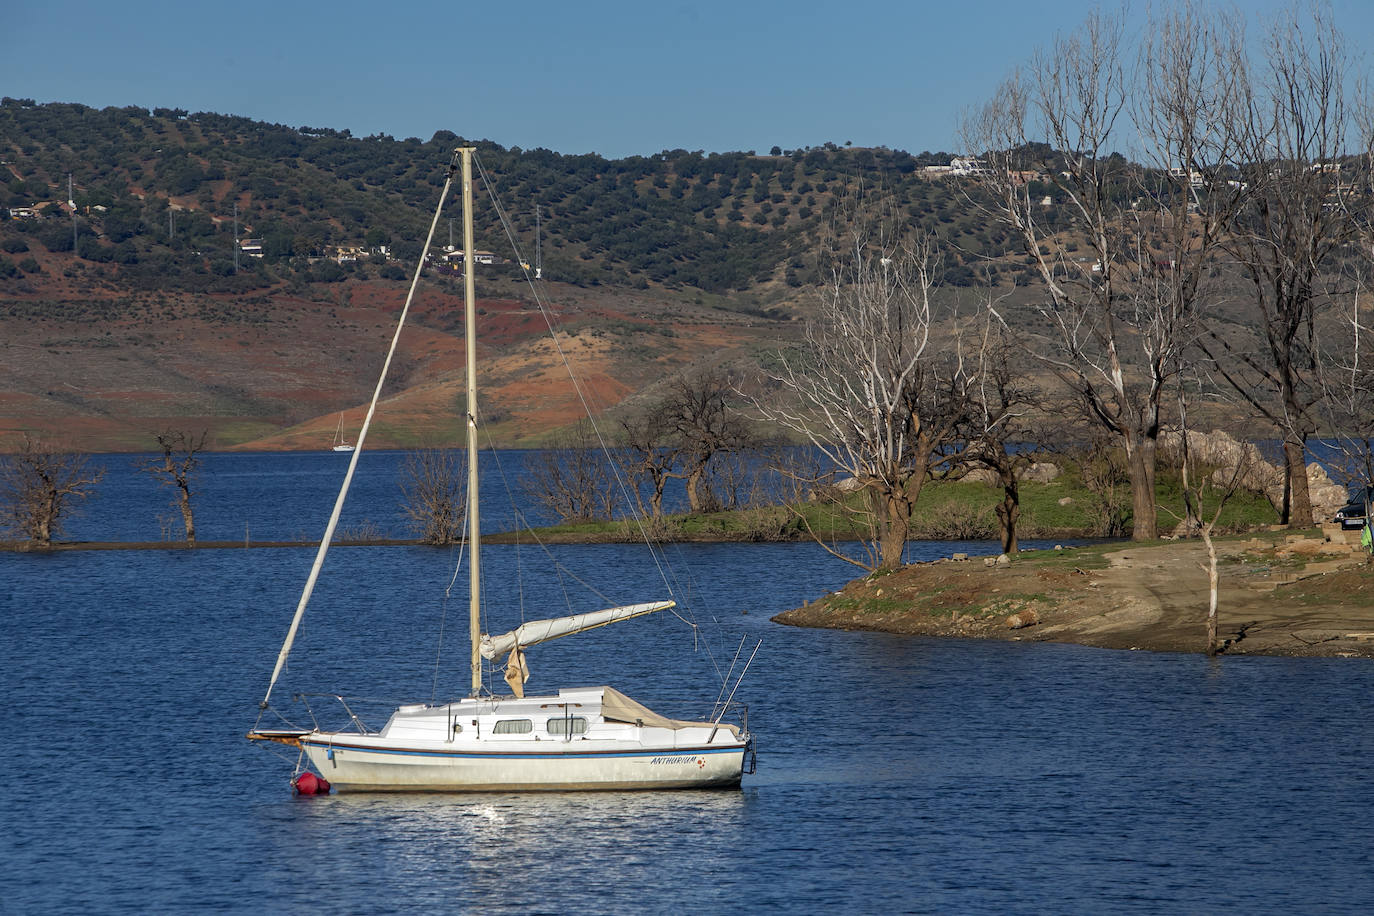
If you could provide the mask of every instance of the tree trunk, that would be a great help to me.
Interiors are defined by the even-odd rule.
[[[1002,550],[1003,554],[1016,554],[1019,549],[1016,528],[1020,513],[1019,502],[1019,485],[1013,473],[1009,475],[1003,475],[1003,501],[994,508],[999,522]]]
[[[1133,541],[1152,540],[1157,537],[1157,510],[1155,490],[1155,465],[1156,443],[1153,439],[1141,438],[1133,444],[1128,442],[1128,463],[1132,495],[1133,520],[1132,537]]]
[[[31,533],[32,538],[39,546],[50,547],[52,526],[53,522],[57,515],[57,494],[51,491],[42,499],[37,514],[33,521],[33,527]]]
[[[1209,579],[1209,606],[1207,620],[1207,655],[1211,657],[1218,654],[1217,621],[1219,581],[1218,567],[1216,551],[1211,536],[1211,524],[1204,524],[1201,529],[1201,536],[1207,548],[1209,561],[1208,569]]]
[[[666,478],[661,475],[655,474],[652,479],[652,494],[650,500],[652,518],[656,520],[662,518],[662,503],[666,482]]]
[[[1305,458],[1305,442],[1300,439],[1295,441],[1290,435],[1284,440],[1285,472],[1289,481],[1291,497],[1288,528],[1309,528],[1313,526],[1314,520],[1310,498]]]
[[[705,464],[693,466],[686,479],[686,489],[690,512],[695,513],[701,511],[701,502],[699,492],[699,485],[704,473]]]
[[[885,512],[880,533],[880,543],[881,569],[890,570],[900,568],[904,561],[904,550],[909,531],[912,502],[904,486],[889,491],[885,495]]]
[[[184,485],[180,488],[179,501],[179,507],[182,512],[187,544],[195,544],[195,529],[189,489]]]

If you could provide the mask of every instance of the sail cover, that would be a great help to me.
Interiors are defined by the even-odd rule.
[[[524,648],[564,636],[581,632],[619,621],[675,607],[673,600],[636,604],[569,616],[528,622],[514,630],[500,635],[483,635],[480,644],[480,653],[484,658],[491,659],[508,652],[517,646]]]
[[[716,727],[729,732],[735,739],[739,738],[739,728],[732,724],[672,719],[661,715],[614,689],[608,686],[603,688],[601,715],[607,720],[676,730],[691,727]]]

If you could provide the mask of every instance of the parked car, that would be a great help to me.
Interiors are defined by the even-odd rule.
[[[1336,513],[1334,520],[1339,523],[1342,529],[1360,529],[1366,525],[1366,506],[1374,502],[1374,486],[1366,486],[1351,491],[1348,498],[1348,503]]]

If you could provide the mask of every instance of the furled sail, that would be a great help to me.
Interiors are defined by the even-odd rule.
[[[674,607],[675,601],[667,600],[636,604],[569,616],[528,622],[514,630],[500,635],[483,635],[480,642],[480,653],[484,658],[492,659],[517,647],[524,649],[542,642],[600,627],[608,624]]]

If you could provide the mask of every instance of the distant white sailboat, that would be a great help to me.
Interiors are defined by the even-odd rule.
[[[343,413],[339,413],[339,419],[332,451],[349,453],[355,451],[355,446],[345,441],[342,436],[342,431]]]
[[[735,692],[718,705],[710,721],[679,720],[661,715],[608,686],[565,688],[548,695],[524,697],[528,669],[525,650],[546,641],[674,607],[673,600],[653,601],[528,623],[501,635],[482,634],[480,622],[481,573],[476,416],[470,407],[467,416],[470,693],[450,702],[398,706],[380,731],[369,731],[351,711],[352,729],[261,728],[263,715],[247,738],[298,747],[329,783],[344,791],[644,789],[739,786],[747,760],[752,773],[753,744],[747,728],[747,709],[739,725],[723,721]],[[261,705],[264,713],[285,664],[339,516],[358,455],[354,456]],[[461,163],[465,252],[473,250],[471,170],[473,149],[458,149],[425,246],[427,252],[457,165]],[[476,405],[476,313],[472,259],[464,259],[468,405]],[[492,695],[483,682],[483,659],[506,657],[504,676],[512,695]],[[320,780],[307,771],[296,785],[300,791],[319,791]],[[357,439],[362,447],[376,402],[376,394]],[[414,281],[400,319],[403,323],[416,287]]]

